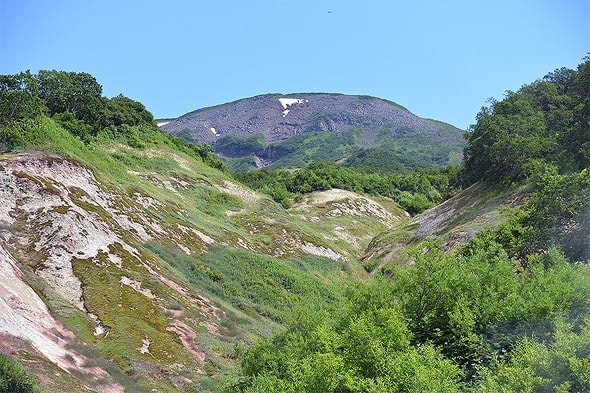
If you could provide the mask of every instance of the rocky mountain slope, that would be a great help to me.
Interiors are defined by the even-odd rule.
[[[383,149],[389,153],[410,156],[429,165],[443,165],[458,159],[464,145],[463,132],[448,124],[433,120],[420,118],[398,104],[374,97],[337,94],[313,93],[283,95],[277,94],[262,95],[208,108],[201,109],[161,123],[162,130],[170,134],[181,137],[191,142],[212,144],[217,152],[228,158],[248,157],[250,166],[266,166],[276,163],[289,166],[299,166],[314,159],[328,159],[334,161],[354,156],[367,149]],[[322,146],[321,152],[315,152]]]
[[[94,164],[43,152],[0,156],[0,352],[18,357],[34,372],[47,390],[72,392],[94,390],[104,392],[143,391],[191,391],[197,386],[206,390],[220,385],[219,376],[235,367],[234,346],[268,333],[299,301],[313,302],[339,296],[341,282],[349,277],[362,278],[366,274],[356,260],[374,236],[407,220],[407,215],[390,200],[374,199],[339,190],[312,194],[288,212],[271,200],[240,185],[227,176],[182,153],[163,147],[136,149],[114,143],[104,151],[93,152]]]

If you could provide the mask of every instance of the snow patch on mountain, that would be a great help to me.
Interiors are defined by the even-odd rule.
[[[287,115],[290,111],[288,108],[292,106],[297,104],[301,104],[309,102],[309,100],[305,99],[285,98],[280,98],[279,101],[284,110],[282,113],[282,117],[286,117]]]

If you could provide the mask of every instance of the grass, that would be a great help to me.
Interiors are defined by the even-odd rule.
[[[345,279],[344,267],[339,263],[326,258],[307,256],[283,260],[241,249],[229,247],[215,247],[195,258],[191,258],[176,249],[164,248],[155,243],[150,243],[146,247],[173,266],[194,286],[199,288],[210,296],[228,303],[249,317],[256,320],[261,316],[277,321],[285,320],[294,303],[307,302],[313,307],[321,307],[337,300],[341,294],[338,288]]]

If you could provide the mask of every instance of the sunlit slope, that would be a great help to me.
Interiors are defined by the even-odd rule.
[[[32,152],[0,156],[0,186],[1,259],[8,276],[0,282],[3,290],[13,293],[13,302],[4,303],[0,326],[6,352],[36,358],[38,376],[50,388],[67,391],[83,390],[83,386],[99,387],[101,391],[189,390],[194,383],[210,387],[219,386],[218,375],[235,366],[234,344],[250,341],[269,332],[291,317],[292,308],[302,304],[320,308],[339,298],[346,282],[366,276],[357,259],[373,236],[406,220],[406,215],[392,201],[368,199],[352,193],[336,194],[323,202],[315,194],[290,210],[232,180],[229,176],[180,151],[158,143],[138,148],[113,142],[88,148],[78,144],[75,150],[67,148],[65,133],[63,144],[52,149],[63,153]],[[55,368],[68,377],[67,390],[47,371]],[[47,119],[32,126],[37,127],[58,127]],[[26,300],[28,292],[38,294],[33,301]],[[313,222],[322,216],[322,226]]]

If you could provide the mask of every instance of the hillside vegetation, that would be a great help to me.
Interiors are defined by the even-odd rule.
[[[30,391],[97,391],[350,392],[581,392],[590,390],[590,176],[587,149],[590,144],[590,58],[574,70],[560,69],[482,109],[467,138],[462,168],[397,173],[354,169],[329,163],[313,163],[292,171],[267,169],[231,177],[208,146],[190,144],[161,132],[144,106],[125,97],[105,98],[91,75],[53,71],[0,76],[0,136],[4,152],[0,158],[0,290],[0,365],[7,376],[0,383]]]
[[[295,171],[266,169],[234,174],[235,178],[251,188],[266,193],[285,207],[289,207],[292,199],[299,200],[302,194],[335,188],[391,198],[410,214],[414,215],[434,206],[453,195],[461,187],[458,167],[449,167],[442,169],[422,169],[411,172],[389,172],[349,168],[326,162],[315,162]]]
[[[72,91],[62,91],[65,102],[92,98],[105,107],[102,118],[87,118],[68,103],[52,113],[40,93],[41,75],[22,74],[2,77],[2,124],[0,130],[4,152],[0,157],[0,261],[1,265],[0,330],[2,354],[17,355],[38,378],[45,391],[139,391],[213,391],[237,365],[240,347],[292,320],[292,308],[308,306],[321,309],[340,298],[349,279],[364,279],[365,273],[355,261],[372,237],[406,216],[392,201],[382,206],[365,199],[355,206],[379,206],[379,210],[361,215],[366,226],[355,247],[347,245],[337,248],[326,236],[356,239],[355,228],[342,218],[334,217],[334,225],[319,229],[306,220],[335,209],[321,207],[295,216],[268,198],[233,181],[208,146],[191,145],[162,133],[140,103],[122,110],[126,117],[122,123],[113,120],[121,98],[107,99],[91,91],[89,97],[75,80],[93,77],[52,70],[61,79],[58,90],[72,82]],[[9,360],[5,363],[12,373],[27,386],[33,386]],[[353,196],[346,196],[335,201],[346,207]],[[132,116],[139,112],[147,115],[136,123]]]
[[[456,225],[469,222],[457,215],[467,213],[474,206],[499,206],[498,200],[514,194],[497,223],[465,243],[449,247],[449,238],[429,239],[420,234],[429,223],[427,218],[417,218],[404,227],[395,228],[379,236],[382,247],[396,241],[402,245],[389,251],[399,254],[387,268],[380,264],[381,278],[367,284],[351,285],[341,303],[331,310],[318,312],[310,311],[300,317],[301,322],[249,348],[242,363],[242,380],[234,386],[236,391],[325,392],[456,392],[463,391],[504,392],[590,391],[590,284],[589,253],[590,173],[587,168],[586,148],[590,141],[590,60],[586,59],[576,70],[560,69],[482,109],[467,139],[463,175],[466,185],[479,183],[425,216],[439,225],[425,232],[431,235],[448,233],[453,217]],[[450,213],[438,220],[436,212]],[[489,198],[492,204],[479,201]]]

